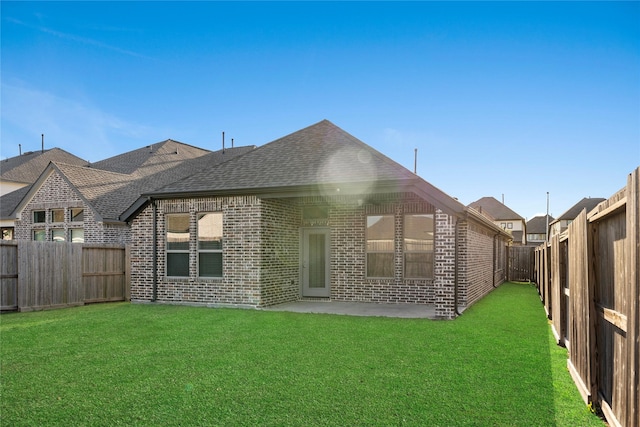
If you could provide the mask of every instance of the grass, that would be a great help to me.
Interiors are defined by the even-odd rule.
[[[603,426],[602,422],[586,409],[566,370],[566,351],[556,346],[534,287],[511,283],[501,286],[454,321],[374,318],[159,305],[103,304],[54,311],[10,314],[0,317],[1,360],[0,417],[2,426],[62,425],[67,426],[161,425],[308,426],[382,425],[387,426]]]

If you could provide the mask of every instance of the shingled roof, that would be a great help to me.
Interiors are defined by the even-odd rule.
[[[297,187],[331,185],[345,183],[366,183],[403,180],[415,180],[416,176],[406,169],[333,124],[325,120],[264,145],[240,157],[214,168],[204,170],[178,182],[173,183],[158,190],[154,195],[186,193],[192,194],[272,188],[284,189]]]
[[[572,220],[576,218],[584,208],[588,212],[595,208],[598,204],[606,200],[605,198],[595,198],[585,197],[565,212],[553,222],[561,220]]]
[[[468,205],[470,207],[485,215],[486,215],[496,221],[507,220],[514,220],[518,219],[523,221],[525,219],[502,203],[492,197],[484,197]]]
[[[51,172],[57,171],[97,213],[102,221],[118,221],[121,214],[127,210],[142,194],[181,179],[197,170],[208,168],[255,149],[255,146],[240,147],[212,152],[205,150],[183,150],[183,144],[168,140],[158,145],[153,153],[146,150],[151,155],[144,155],[140,150],[115,157],[99,163],[103,168],[108,167],[127,171],[136,166],[130,174],[96,168],[97,163],[89,167],[83,167],[61,163],[52,162],[25,196],[16,202],[14,199],[9,200],[5,195],[1,200],[3,204],[13,202],[13,207],[9,213],[15,213],[23,207]],[[124,164],[120,165],[115,158],[122,160]],[[8,210],[3,208],[2,213]]]
[[[148,146],[117,155],[110,158],[93,163],[90,167],[126,174],[131,174],[135,173],[141,176],[151,175],[159,171],[172,168],[177,162],[197,158],[211,153],[211,151],[186,144],[170,139],[152,144]]]
[[[447,213],[461,217],[472,218],[507,236],[506,232],[473,210],[467,208],[455,199],[327,120],[323,120],[315,124],[271,142],[213,168],[205,169],[181,180],[145,194],[120,218],[124,220],[132,220],[147,202],[147,198],[183,198],[232,194],[254,194],[263,197],[294,197],[304,195],[318,195],[357,194],[366,197],[368,193],[399,192],[412,192]]]
[[[528,234],[545,234],[547,231],[547,215],[540,215],[542,216],[537,216],[533,218],[526,223],[526,229]],[[555,221],[553,217],[549,216],[549,224]]]
[[[74,165],[85,166],[88,162],[62,149],[56,147],[42,151],[28,152],[21,155],[10,158],[0,161],[0,180],[28,184],[34,183],[46,168],[50,162],[61,162]]]

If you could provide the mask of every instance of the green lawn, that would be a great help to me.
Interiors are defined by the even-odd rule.
[[[586,409],[566,370],[566,351],[556,346],[534,287],[521,284],[505,284],[453,321],[378,318],[159,305],[106,304],[43,312],[10,314],[0,317],[1,393],[1,426],[223,425],[370,426],[603,426],[602,422]]]

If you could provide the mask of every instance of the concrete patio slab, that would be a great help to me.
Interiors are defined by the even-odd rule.
[[[317,301],[301,300],[262,308],[262,310],[271,311],[284,311],[302,313],[310,313],[333,314],[357,316],[389,317],[402,318],[418,318],[435,319],[435,306],[430,305],[403,303],[374,303],[352,302]]]

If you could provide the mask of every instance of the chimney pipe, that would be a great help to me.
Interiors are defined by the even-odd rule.
[[[19,155],[22,155],[21,144],[19,144]]]
[[[41,134],[41,153],[44,153],[44,134]]]
[[[234,138],[231,139],[231,145],[232,143],[231,148],[234,148]]]
[[[418,150],[416,147],[414,150],[414,174],[417,174],[417,154]]]
[[[222,151],[224,155],[225,149],[225,133],[223,130],[222,135]]]

